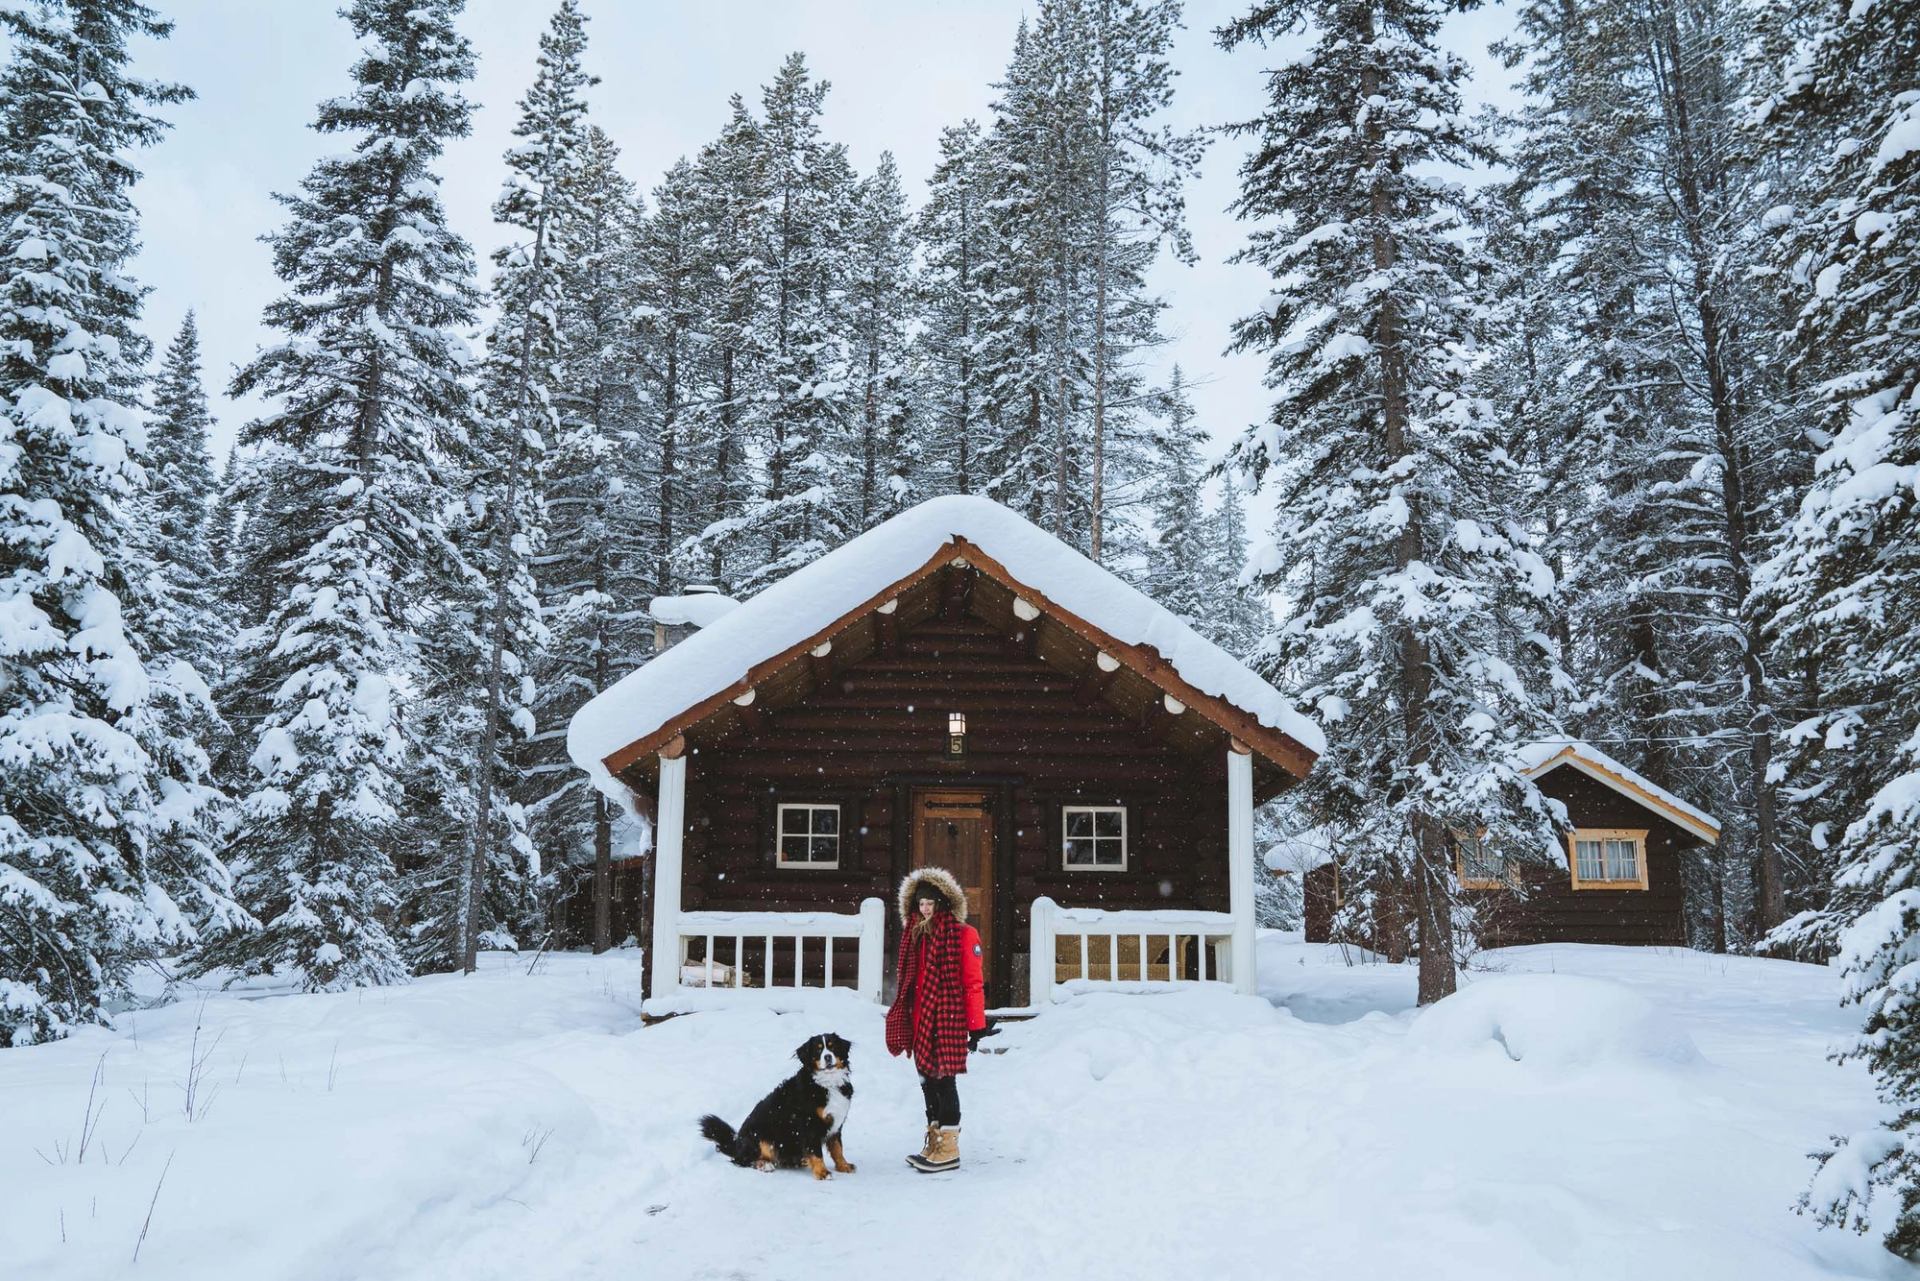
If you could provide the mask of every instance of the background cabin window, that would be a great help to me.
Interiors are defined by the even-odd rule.
[[[1456,833],[1452,838],[1456,852],[1456,868],[1462,887],[1470,889],[1498,889],[1511,887],[1514,882],[1513,870],[1504,852],[1491,846],[1481,837],[1470,838]]]
[[[1573,852],[1572,883],[1574,889],[1646,889],[1648,885],[1645,851],[1646,830],[1578,829],[1568,838]]]
[[[1117,806],[1065,806],[1063,810],[1063,865],[1066,869],[1124,870],[1127,864],[1126,808]]]
[[[840,808],[837,804],[783,803],[778,806],[777,866],[837,869],[840,859]]]

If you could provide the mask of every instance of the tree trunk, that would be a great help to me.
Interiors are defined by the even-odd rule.
[[[1440,821],[1426,810],[1426,801],[1415,798],[1408,813],[1412,856],[1410,876],[1419,958],[1418,1003],[1425,1006],[1455,992],[1457,984],[1452,939],[1452,880]],[[1410,398],[1407,357],[1398,297],[1389,290],[1383,295],[1377,319],[1376,344],[1380,364],[1383,443],[1389,469],[1409,456]],[[1404,620],[1398,627],[1397,644],[1402,715],[1402,769],[1410,774],[1427,761],[1431,750],[1427,724],[1432,678],[1428,648],[1416,628]],[[1374,268],[1384,275],[1396,265],[1397,247],[1389,228],[1394,209],[1386,183],[1386,166],[1381,163],[1371,199]],[[1422,557],[1421,506],[1417,494],[1409,494],[1407,519],[1393,546],[1394,567],[1403,574]],[[1372,66],[1362,73],[1361,98],[1367,101],[1379,92],[1380,72]],[[1368,126],[1367,141],[1374,150],[1383,147],[1378,124]]]
[[[1715,85],[1697,86],[1692,74],[1697,66],[1684,57],[1675,13],[1669,8],[1660,10],[1654,45],[1674,166],[1674,186],[1691,260],[1691,284],[1700,330],[1700,355],[1712,413],[1714,443],[1721,469],[1721,518],[1730,598],[1729,611],[1740,652],[1738,656],[1748,743],[1746,781],[1754,816],[1757,933],[1764,933],[1785,919],[1784,891],[1771,770],[1773,719],[1757,627],[1752,616],[1751,531],[1749,527],[1747,462],[1739,428],[1741,413],[1733,373],[1732,335],[1718,296],[1721,267],[1708,230],[1708,194],[1715,195],[1715,215],[1724,216],[1721,170],[1710,166],[1711,145],[1703,149],[1696,137],[1692,94],[1698,87],[1712,105]],[[1719,115],[1724,129],[1726,109],[1723,103]]]

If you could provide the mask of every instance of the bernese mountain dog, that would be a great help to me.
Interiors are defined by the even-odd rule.
[[[716,1115],[708,1114],[700,1120],[700,1132],[737,1165],[751,1166],[760,1171],[806,1166],[816,1180],[830,1177],[824,1157],[830,1157],[837,1173],[853,1173],[856,1167],[845,1159],[842,1134],[851,1107],[853,1088],[850,1079],[849,1042],[835,1033],[814,1035],[794,1052],[802,1065],[755,1106],[737,1131]]]

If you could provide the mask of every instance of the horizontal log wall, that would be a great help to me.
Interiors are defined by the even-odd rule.
[[[1043,893],[1067,907],[1228,909],[1225,760],[1176,750],[1160,738],[1164,726],[1084,699],[1076,683],[975,618],[930,619],[899,638],[894,649],[833,670],[802,702],[763,710],[757,725],[695,746],[688,773],[688,820],[683,905],[687,910],[853,910],[864,896],[878,894],[889,901],[908,860],[903,802],[912,785],[984,786],[996,811],[996,979],[1005,985],[1014,953],[1024,951],[1030,900]],[[1128,809],[1130,865],[1124,873],[1062,871],[1059,808],[1063,803],[1124,804]],[[776,805],[812,801],[842,806],[841,866],[836,870],[780,869],[775,858]],[[967,753],[960,761],[945,755],[948,712],[967,714]]]

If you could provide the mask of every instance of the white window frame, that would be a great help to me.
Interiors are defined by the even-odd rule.
[[[1130,869],[1130,827],[1127,807],[1123,805],[1087,805],[1073,804],[1061,806],[1062,870],[1072,872],[1090,872],[1105,873],[1124,872]],[[1071,863],[1068,830],[1070,816],[1075,813],[1087,813],[1097,815],[1103,813],[1117,813],[1120,817],[1120,831],[1119,836],[1121,860],[1118,864]],[[1111,841],[1113,836],[1077,837],[1071,839],[1093,841],[1096,858],[1100,840]],[[1097,829],[1097,816],[1094,821]]]
[[[1572,890],[1645,891],[1649,889],[1649,875],[1647,845],[1648,829],[1578,828],[1568,834],[1567,843]],[[1611,878],[1606,875],[1604,843],[1608,841],[1630,841],[1634,842],[1635,876],[1628,878]],[[1579,844],[1602,842],[1600,877],[1584,876],[1580,869]]]
[[[840,868],[844,834],[844,815],[840,813],[843,807],[838,802],[780,802],[777,807],[775,840],[776,868],[799,870],[836,870]],[[826,834],[813,831],[812,813],[821,810],[833,810],[836,814],[835,832],[831,835],[834,842],[835,856],[831,862],[808,859],[804,861],[791,860],[786,856],[785,841],[790,836],[808,838],[809,842]],[[788,828],[788,815],[791,810],[806,814],[804,830]]]

